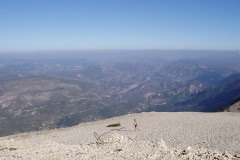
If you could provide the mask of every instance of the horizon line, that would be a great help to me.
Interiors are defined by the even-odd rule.
[[[240,49],[201,49],[185,48],[187,49],[182,48],[176,49],[158,48],[143,48],[145,49],[137,48],[130,48],[122,49],[124,48],[118,49],[119,48],[111,49],[104,49],[98,48],[100,49],[53,49],[33,50],[0,50],[0,54],[9,53],[36,53],[43,52],[47,53],[52,52],[64,52],[68,51],[69,52],[73,52],[92,51],[216,51],[223,52],[227,51],[234,52],[240,52]]]

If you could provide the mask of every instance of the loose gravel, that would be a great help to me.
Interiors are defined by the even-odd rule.
[[[56,129],[48,131],[33,132],[4,137],[0,137],[0,160],[17,159],[93,159],[236,159],[240,159],[240,113],[223,112],[219,113],[206,113],[184,112],[171,113],[165,112],[150,112],[148,113],[131,114],[119,117],[92,122],[79,124],[78,126],[62,129]],[[139,130],[134,132],[133,119],[137,119]],[[112,128],[106,127],[108,125],[120,122],[121,126]]]

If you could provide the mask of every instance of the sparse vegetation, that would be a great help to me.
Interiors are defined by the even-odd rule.
[[[18,149],[16,148],[9,148],[10,151],[16,151]]]
[[[118,152],[122,151],[122,149],[116,149],[116,152]]]
[[[0,148],[0,151],[3,151],[4,150],[8,148]]]
[[[224,112],[225,110],[225,108],[220,108],[215,111],[217,112]]]
[[[105,127],[116,127],[121,126],[120,123],[114,123],[116,124],[111,124]]]

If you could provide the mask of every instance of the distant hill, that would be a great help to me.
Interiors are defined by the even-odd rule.
[[[237,75],[232,75],[221,81],[218,86],[211,87],[196,95],[191,99],[185,102],[176,104],[177,107],[180,107],[181,110],[190,110],[206,112],[213,112],[218,110],[219,109],[224,108],[228,106],[237,100],[240,96],[240,74],[235,74]]]
[[[94,84],[73,80],[66,80],[54,78],[39,76],[34,76],[30,77],[26,77],[9,80],[0,82],[0,114],[1,118],[0,127],[0,134],[3,135],[12,134],[18,132],[23,132],[32,130],[36,130],[50,128],[55,128],[57,122],[67,115],[76,113],[81,112],[89,111],[91,109],[98,107],[98,101],[101,100],[101,96],[104,96],[103,93],[99,95],[97,86],[93,85]]]

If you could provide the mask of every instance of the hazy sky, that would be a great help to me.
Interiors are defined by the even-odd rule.
[[[0,0],[0,51],[50,50],[73,49],[201,49],[234,50],[240,50],[240,0],[143,0]]]

